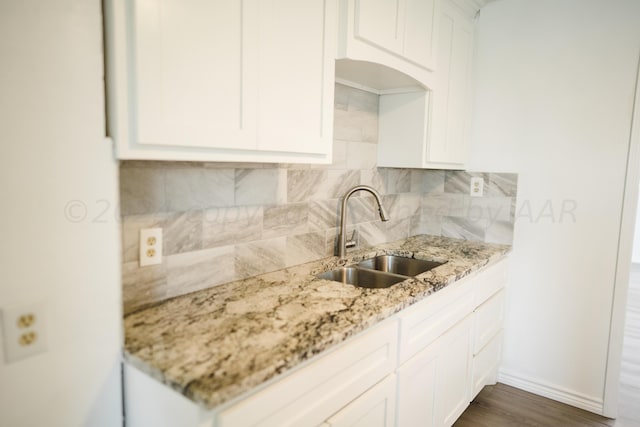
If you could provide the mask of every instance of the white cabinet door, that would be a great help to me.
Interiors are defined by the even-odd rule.
[[[469,404],[470,400],[471,364],[472,357],[471,346],[472,317],[471,315],[440,337],[441,351],[438,358],[436,385],[436,392],[434,404],[435,427],[450,427],[464,411]]]
[[[302,2],[291,0],[106,0],[106,10],[109,117],[109,131],[117,143],[118,158],[168,160],[327,163],[331,161],[333,115],[334,65],[337,31],[337,0],[315,0]]]
[[[427,69],[433,70],[433,56],[436,26],[435,0],[406,0],[405,10],[404,33],[403,54],[406,58]]]
[[[382,48],[398,54],[402,54],[402,42],[403,12],[404,0],[355,0],[355,36]]]
[[[337,30],[334,25],[327,25],[327,21],[334,21],[337,14],[334,0],[301,1],[297,0],[257,0],[259,4],[258,29],[258,58],[257,62],[259,95],[258,108],[258,148],[262,151],[277,151],[329,155],[332,144],[334,92],[334,71]]]
[[[407,0],[407,10],[422,9],[421,13],[426,14],[427,10],[436,18],[437,24],[419,26],[418,13],[407,13],[406,32],[412,27],[416,28],[413,40],[424,39],[410,50],[409,38],[405,40],[405,56],[412,50],[416,55],[423,54],[427,59],[431,54],[431,50],[419,46],[431,46],[429,32],[432,28],[438,31],[437,45],[435,50],[436,61],[428,89],[386,94],[380,96],[378,166],[395,167],[452,169],[464,169],[468,153],[469,131],[471,104],[470,100],[474,29],[473,18],[446,0],[438,0],[437,8],[415,1],[419,6],[412,6],[414,0]],[[410,26],[412,18],[417,21]],[[420,38],[420,29],[425,33]]]
[[[355,0],[355,23],[354,34],[356,38],[388,51],[421,67],[428,70],[433,70],[433,62],[432,58],[435,29],[435,0]],[[383,64],[392,66],[394,64]]]
[[[398,400],[398,427],[429,426],[439,427],[452,425],[469,404],[469,387],[471,379],[471,338],[472,322],[471,315],[467,317],[445,333],[439,338],[404,364],[399,371]]]
[[[470,103],[473,39],[473,19],[464,14],[447,0],[442,0],[439,13],[436,81],[433,93],[433,107],[431,119],[431,131],[425,163],[439,163],[463,166],[467,159],[468,148],[470,113],[471,109]]]
[[[342,66],[338,68],[338,78],[360,84],[375,90],[404,89],[408,87],[430,87],[433,80],[431,73],[434,69],[434,54],[436,38],[436,0],[341,0],[340,36],[338,54]],[[353,60],[357,64],[348,64]]]
[[[436,341],[428,347],[424,349],[409,360],[398,371],[398,388],[397,415],[398,427],[434,427],[434,401],[437,390],[436,378],[438,366],[438,357],[441,350],[440,342]]]
[[[254,54],[248,47],[256,40],[255,19],[247,1],[156,0],[136,0],[129,4],[132,14],[128,42],[129,53],[133,59],[129,82],[131,113],[135,118],[131,124],[131,137],[139,144],[146,146],[162,145],[192,147],[211,147],[241,149],[255,149],[257,144],[255,107],[257,71]]]
[[[499,331],[480,352],[473,357],[472,376],[472,386],[470,399],[474,399],[484,386],[491,384],[495,384],[497,380],[497,371],[500,363],[502,350],[502,331]]]
[[[394,426],[395,412],[396,388],[396,379],[395,375],[390,375],[382,381],[357,398],[344,408],[327,420],[327,425],[333,427],[390,427]]]

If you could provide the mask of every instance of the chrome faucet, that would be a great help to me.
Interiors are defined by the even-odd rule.
[[[369,186],[363,185],[358,185],[348,190],[343,197],[341,205],[340,228],[340,232],[338,242],[338,255],[341,259],[345,258],[347,246],[348,248],[355,247],[356,243],[355,239],[353,237],[347,242],[346,233],[346,212],[348,199],[357,191],[366,191],[370,193],[374,196],[378,207],[380,218],[383,221],[388,221],[389,219],[385,210],[382,204],[381,197],[375,189]]]

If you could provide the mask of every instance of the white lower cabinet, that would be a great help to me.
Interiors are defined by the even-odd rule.
[[[502,348],[502,331],[495,336],[491,340],[480,352],[473,357],[472,376],[473,374],[471,399],[475,398],[485,385],[491,384],[495,384],[497,379],[497,372],[501,358]]]
[[[502,347],[502,331],[504,314],[505,294],[504,289],[500,289],[487,300],[474,310],[474,321],[472,373],[473,377],[471,391],[471,399],[473,399],[482,389],[486,384],[495,384],[497,377],[497,371],[501,359]]]
[[[396,398],[396,378],[394,374],[389,376],[356,399],[326,421],[328,422],[323,425],[334,427],[389,427],[394,426]]]
[[[449,426],[459,417],[469,404],[469,384],[471,376],[471,360],[470,356],[472,323],[472,319],[470,315],[400,367],[398,375],[399,380],[398,391],[398,426],[406,427],[413,426]]]
[[[284,375],[218,408],[206,410],[132,367],[125,364],[125,409],[127,426],[181,427],[316,426],[328,427],[451,426],[485,385],[495,383],[502,345],[502,323],[504,307],[504,287],[506,283],[506,259],[453,284],[405,310]]]
[[[475,275],[459,281],[399,314],[400,322],[400,336],[398,380],[397,425],[401,427],[426,426],[440,427],[451,426],[464,411],[470,402],[485,385],[495,383],[501,350],[501,336],[506,278],[506,260],[493,265]]]
[[[328,354],[317,359],[305,367],[300,369],[261,391],[221,411],[217,416],[218,427],[259,426],[314,426],[328,420],[335,414],[340,419],[339,413],[349,403],[393,372],[396,365],[397,335],[397,320],[391,319],[382,325],[347,342]]]
[[[434,404],[437,385],[436,378],[439,356],[442,348],[439,342],[435,342],[405,363],[398,371],[398,406],[397,425],[405,427],[434,427]]]
[[[436,390],[434,402],[434,425],[438,427],[451,426],[464,411],[471,401],[469,387],[471,376],[471,345],[472,317],[468,316],[462,321],[443,335],[440,339],[441,350],[438,359],[436,383]]]

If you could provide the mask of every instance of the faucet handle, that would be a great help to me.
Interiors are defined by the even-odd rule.
[[[346,248],[353,248],[357,246],[357,229],[354,229],[352,234],[351,238],[347,240],[345,244]]]

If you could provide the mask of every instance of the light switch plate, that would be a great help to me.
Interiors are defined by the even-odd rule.
[[[45,302],[34,302],[28,304],[18,305],[10,307],[2,308],[2,321],[4,336],[4,349],[5,359],[7,363],[12,363],[34,355],[47,351],[46,322]]]
[[[470,183],[470,195],[473,197],[482,197],[483,195],[484,179],[481,177],[472,177]]]
[[[162,250],[163,246],[162,237],[162,228],[140,229],[140,238],[139,245],[140,249],[139,258],[140,267],[145,266],[161,264],[162,260]]]

